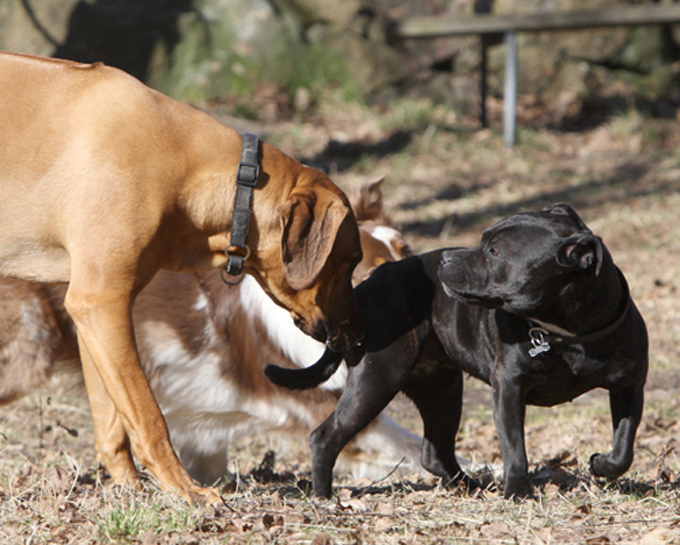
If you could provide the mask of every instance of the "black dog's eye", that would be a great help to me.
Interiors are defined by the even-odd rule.
[[[492,256],[497,257],[501,255],[499,251],[496,248],[492,247],[490,249],[489,247],[489,252]]]

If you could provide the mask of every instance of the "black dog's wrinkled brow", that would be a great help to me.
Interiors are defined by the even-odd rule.
[[[586,225],[572,207],[564,203],[557,203],[541,210],[542,213],[547,213],[553,215],[561,215],[570,217],[577,225],[579,230],[584,232],[591,233],[590,229]]]
[[[559,223],[567,230],[558,232],[558,235],[567,237],[579,232],[587,234],[592,234],[592,232],[570,206],[565,204],[558,204],[545,208],[538,212],[524,212],[513,215],[503,219],[494,225],[485,230],[482,235],[481,243],[485,243],[495,234],[519,224],[528,225],[543,225],[548,217],[552,218],[550,224],[555,227],[555,216],[560,216],[565,219]]]
[[[535,213],[525,212],[527,213],[520,213],[506,218],[500,221],[499,222],[483,231],[481,242],[483,243],[488,241],[493,236],[497,233],[519,224],[526,224],[528,219],[537,219]],[[540,223],[538,220],[536,223]]]

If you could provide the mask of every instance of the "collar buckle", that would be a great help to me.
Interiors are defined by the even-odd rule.
[[[256,185],[259,175],[259,164],[252,164],[241,161],[238,166],[237,175],[237,183],[249,187],[253,187]]]

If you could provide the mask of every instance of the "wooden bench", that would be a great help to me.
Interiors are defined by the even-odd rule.
[[[506,46],[504,92],[504,140],[507,147],[512,148],[516,140],[517,63],[517,44],[516,33],[521,32],[536,32],[578,30],[603,27],[660,25],[680,23],[680,4],[646,4],[642,5],[626,5],[590,10],[559,11],[511,15],[441,16],[425,16],[408,18],[394,23],[387,31],[388,39],[393,41],[408,39],[427,39],[468,35],[502,35]],[[482,70],[482,78],[485,78],[485,66]],[[483,90],[482,105],[485,98]]]

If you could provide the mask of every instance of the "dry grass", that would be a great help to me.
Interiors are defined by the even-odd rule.
[[[229,453],[240,482],[225,487],[226,506],[218,509],[189,506],[157,491],[150,481],[142,494],[112,486],[97,469],[92,444],[92,432],[86,400],[60,380],[0,411],[0,542],[15,543],[328,543],[680,543],[680,395],[680,261],[680,146],[680,128],[675,120],[643,119],[637,113],[625,114],[587,132],[568,134],[523,128],[516,151],[505,151],[498,131],[473,131],[473,122],[431,105],[403,101],[387,112],[331,104],[318,118],[304,124],[285,123],[263,128],[267,139],[294,155],[328,166],[338,182],[349,190],[364,178],[386,173],[386,206],[414,249],[420,251],[440,246],[476,244],[483,229],[505,215],[557,201],[570,202],[607,245],[628,279],[635,299],[648,324],[651,347],[646,411],[638,436],[635,462],[630,472],[616,482],[592,479],[586,468],[590,454],[610,448],[611,428],[606,394],[594,391],[570,404],[547,409],[530,408],[526,426],[528,452],[536,477],[538,501],[504,501],[494,489],[476,495],[444,488],[432,478],[419,475],[391,477],[376,483],[338,478],[334,501],[311,500],[302,492],[308,487],[309,455],[304,440],[279,453],[275,466],[253,473],[274,443],[269,438],[256,438]],[[457,444],[461,455],[474,460],[500,464],[487,387],[471,379],[466,384],[465,413]],[[420,425],[412,407],[402,399],[390,409],[403,424],[417,431]]]

